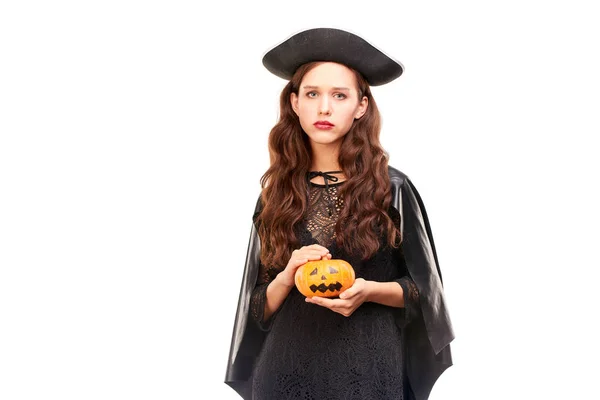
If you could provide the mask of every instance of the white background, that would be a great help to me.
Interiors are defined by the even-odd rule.
[[[317,1],[283,2],[120,1],[62,2],[6,1],[0,7],[0,399],[237,399],[233,391],[223,383],[235,308],[259,181],[268,164],[266,138],[277,117],[278,96],[285,82],[269,74],[260,62],[264,52],[298,30],[319,26],[340,27],[359,34],[404,64],[406,71],[396,82],[372,89],[383,116],[382,141],[392,165],[411,176],[429,211],[457,339],[453,342],[454,366],[441,375],[430,399],[591,399],[600,397],[595,380],[598,367],[596,282],[598,275],[598,154],[600,73],[598,15],[590,1],[398,1],[392,11],[386,2]]]

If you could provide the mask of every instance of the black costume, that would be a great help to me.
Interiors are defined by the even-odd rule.
[[[347,259],[355,269],[358,277],[378,281],[396,281],[404,288],[405,308],[395,308],[373,303],[364,303],[348,318],[326,308],[305,303],[301,294],[294,288],[274,315],[266,323],[261,323],[266,287],[279,271],[270,271],[259,264],[260,241],[253,223],[234,327],[225,381],[245,399],[326,398],[389,399],[427,399],[436,380],[452,363],[450,344],[454,336],[443,293],[442,280],[427,214],[418,192],[408,177],[396,169],[389,167],[392,195],[390,214],[401,230],[402,244],[398,250],[383,246],[375,256],[365,262],[354,259],[335,246],[330,228],[342,204],[335,198],[336,184],[328,188],[310,183],[311,212],[297,232],[302,245],[318,242],[328,248],[334,258]],[[330,218],[327,213],[315,214],[332,203],[322,202],[323,196],[333,196],[335,209]],[[255,211],[255,217],[260,211],[260,200]]]

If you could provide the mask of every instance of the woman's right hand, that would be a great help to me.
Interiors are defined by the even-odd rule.
[[[279,273],[277,277],[283,285],[292,288],[295,284],[295,273],[298,268],[309,261],[315,261],[325,259],[332,259],[328,249],[318,244],[312,244],[314,245],[305,246],[292,252],[290,259],[284,270]]]

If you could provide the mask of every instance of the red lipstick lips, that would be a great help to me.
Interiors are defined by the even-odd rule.
[[[333,128],[334,126],[335,125],[327,121],[318,121],[314,123],[314,126],[319,129],[327,130]]]

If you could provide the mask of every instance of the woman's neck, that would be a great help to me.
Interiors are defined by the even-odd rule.
[[[310,171],[330,172],[333,171],[341,171],[339,160],[340,143],[334,144],[318,144],[312,143],[312,154],[311,167]],[[324,177],[318,176],[311,179],[311,182],[319,184],[324,184]],[[335,175],[340,181],[344,181],[346,179],[343,173],[336,173],[331,175]]]
[[[337,171],[341,170],[339,163],[339,152],[340,148],[339,144],[329,144],[325,145],[321,144],[312,144],[312,150],[311,171],[320,171],[324,172],[329,171]]]

